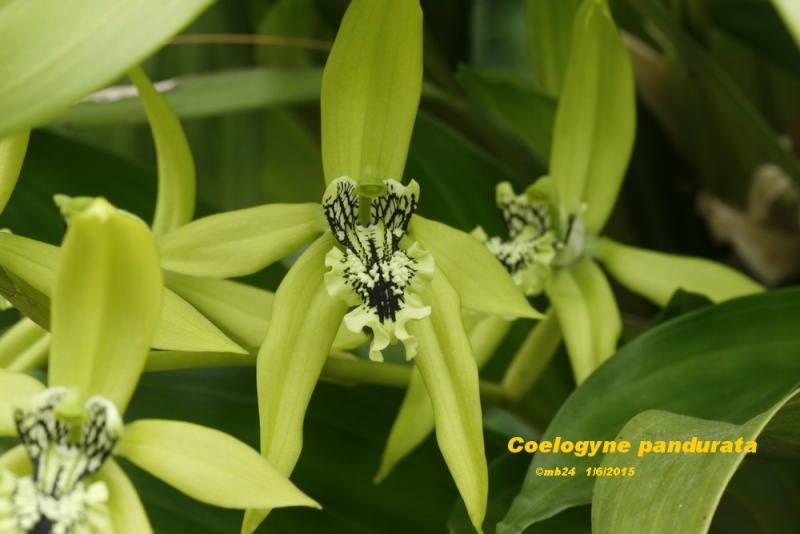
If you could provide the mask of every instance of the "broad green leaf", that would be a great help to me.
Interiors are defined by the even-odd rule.
[[[796,388],[800,364],[796,356],[800,348],[796,327],[800,314],[800,290],[790,289],[752,296],[704,308],[663,324],[645,333],[621,348],[616,355],[596,370],[569,398],[543,435],[541,440],[612,440],[632,417],[645,410],[656,409],[699,418],[742,424],[768,409]],[[528,525],[551,516],[568,507],[589,504],[595,478],[582,476],[552,478],[535,476],[535,469],[567,465],[574,466],[579,473],[600,464],[603,454],[579,457],[559,452],[543,455],[535,455],[522,490],[506,516],[498,533],[520,532]],[[734,386],[747,383],[747,388]]]
[[[604,225],[614,206],[633,147],[635,124],[635,97],[632,67],[620,34],[612,18],[605,0],[584,2],[576,16],[571,53],[554,126],[550,174],[556,185],[559,203],[571,215],[579,214],[582,203],[586,202],[585,225],[589,232],[598,233]]]
[[[791,0],[771,0],[780,14],[799,46],[800,46],[800,6],[798,3]]]
[[[299,205],[271,204],[213,215],[192,222],[160,238],[158,242],[163,267],[178,273],[201,277],[222,278],[247,275],[258,271],[298,249],[317,234],[327,229],[328,225],[318,204],[309,203]]]
[[[665,305],[676,290],[680,289],[704,295],[713,301],[717,302],[764,291],[761,285],[744,275],[724,265],[704,259],[666,254],[623,245],[607,238],[601,238],[597,244],[596,255],[611,275],[627,288],[661,306]]]
[[[722,494],[745,456],[745,443],[755,440],[768,422],[785,403],[787,398],[742,425],[699,419],[657,410],[646,411],[636,416],[623,427],[619,433],[637,449],[625,454],[606,454],[601,468],[634,468],[639,476],[622,477],[597,477],[592,504],[593,532],[602,533],[633,532],[662,532],[703,533],[707,532]],[[640,450],[648,441],[652,447],[658,441],[679,441],[692,443],[696,440],[728,444],[734,448],[734,442],[742,440],[733,451],[712,453],[648,453]],[[709,449],[714,443],[707,443],[703,448]]]
[[[526,22],[528,53],[534,80],[538,87],[547,94],[557,97],[561,90],[566,73],[572,39],[572,34],[575,16],[582,0],[526,0]]]
[[[247,346],[256,347],[260,346],[265,336],[274,298],[273,292],[229,280],[204,279],[169,272],[165,274],[165,284],[198,310],[226,333]]]
[[[561,330],[555,313],[551,308],[547,313],[545,318],[539,321],[530,332],[508,366],[502,381],[502,386],[512,403],[519,402],[533,387],[539,379],[560,345],[562,339]]]
[[[437,268],[441,269],[458,293],[465,308],[487,314],[516,317],[539,318],[543,316],[531,307],[501,264],[486,248],[483,244],[472,236],[441,223],[423,218],[417,215],[412,218],[409,228],[409,237],[419,242],[421,246],[433,253]]]
[[[286,69],[249,68],[198,74],[171,79],[169,86],[161,94],[176,115],[182,119],[208,117],[289,104],[319,102],[322,68]],[[132,92],[117,87],[95,95],[71,107],[51,120],[50,126],[76,127],[120,124],[143,123],[147,118],[141,102]]]
[[[10,135],[0,139],[0,212],[2,212],[15,187],[26,152],[30,133],[30,129],[26,129],[16,134]]]
[[[112,3],[102,0],[88,0],[75,4],[30,2],[23,0],[11,0],[0,5],[0,64],[6,74],[0,82],[0,135],[40,123],[92,91],[122,75],[129,67],[150,55],[170,37],[179,31],[211,4],[211,0],[122,0]]]
[[[595,358],[594,365],[598,366],[615,352],[618,339],[622,331],[622,321],[617,303],[606,276],[593,260],[585,256],[573,264],[572,270],[574,278],[585,298],[592,328],[591,332]]]
[[[152,528],[136,490],[124,472],[113,459],[108,459],[103,466],[97,477],[107,485],[109,492],[109,499],[107,504],[114,528],[115,534],[152,534]]]
[[[422,14],[418,0],[352,0],[343,19],[323,74],[321,101],[323,167],[326,184],[341,176],[348,176],[360,183],[364,179],[402,179],[413,126],[421,94],[422,78]]]
[[[0,337],[0,369],[6,369],[12,371],[25,372],[32,369],[43,367],[49,350],[51,334],[29,319],[24,317],[5,332]]]
[[[288,476],[295,466],[303,445],[302,429],[307,406],[347,307],[343,301],[331,299],[323,282],[325,267],[324,256],[336,245],[331,233],[326,233],[311,245],[290,269],[275,294],[274,309],[279,310],[270,323],[267,334],[258,356],[257,371],[262,454],[281,474]],[[243,532],[251,533],[263,520],[269,510],[249,510],[245,517]]]
[[[529,86],[528,82],[505,71],[481,71],[460,65],[456,78],[459,84],[474,101],[496,121],[523,139],[540,160],[546,162],[550,155],[552,133],[556,109],[556,101],[550,96],[544,94]]]
[[[138,66],[127,72],[129,77],[136,87],[146,112],[155,144],[158,167],[158,190],[155,215],[151,227],[156,238],[191,221],[194,215],[196,190],[195,168],[188,142],[179,120],[163,96],[155,89],[143,70]]]
[[[280,474],[255,450],[225,433],[199,425],[177,421],[141,419],[126,426],[125,431],[116,447],[115,452],[190,496],[202,502],[228,508],[256,508],[294,506],[305,506],[320,507],[317,503],[302,493],[284,476]]]
[[[572,269],[563,268],[554,270],[546,291],[556,315],[568,352],[576,383],[581,384],[595,369],[597,360],[595,352],[593,330],[595,326],[587,297],[583,292]]]
[[[429,395],[435,419],[437,441],[453,478],[465,503],[473,526],[481,533],[486,510],[488,489],[488,475],[484,450],[481,408],[479,395],[477,366],[464,327],[458,294],[441,271],[436,270],[424,300],[431,306],[431,314],[429,318],[408,324],[408,331],[419,340],[418,353],[415,358],[415,362]]]
[[[81,214],[73,215],[65,238],[56,274],[51,311],[53,336],[49,369],[49,384],[55,386],[75,387],[83,395],[100,395],[112,401],[123,413],[141,374],[162,309],[162,277],[156,248],[149,228],[140,220],[122,213],[99,197]]]
[[[13,414],[15,403],[19,401],[43,391],[45,387],[42,383],[26,374],[0,369],[0,436],[9,436],[16,435],[17,432]]]
[[[170,350],[231,352],[243,354],[248,352],[231,340],[200,312],[185,300],[168,288],[163,288],[163,306],[158,324],[151,346],[155,348]]]

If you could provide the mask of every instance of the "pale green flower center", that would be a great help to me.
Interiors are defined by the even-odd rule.
[[[359,204],[355,181],[343,176],[330,184],[323,200],[323,208],[334,236],[344,249],[333,248],[326,257],[326,266],[330,269],[325,276],[326,287],[331,296],[345,300],[353,308],[345,317],[345,324],[352,332],[360,332],[365,328],[370,328],[374,336],[370,349],[370,358],[382,362],[382,351],[389,343],[404,342],[407,357],[412,358],[416,351],[416,340],[404,328],[408,320],[426,318],[430,313],[430,307],[424,305],[418,295],[426,286],[433,274],[433,257],[416,243],[402,249],[400,245],[416,207],[419,189],[413,180],[406,188],[394,180],[386,180],[387,193],[372,200],[370,207],[370,224],[365,226],[358,222]]]
[[[18,477],[9,472],[0,472],[0,533],[73,534],[108,533],[113,531],[106,506],[109,491],[103,482],[86,483],[84,479],[96,473],[111,453],[122,431],[122,421],[113,403],[98,396],[90,398],[84,405],[83,421],[77,425],[72,425],[59,419],[56,414],[57,408],[67,398],[69,391],[65,388],[51,388],[31,398],[27,406],[16,409],[15,419],[18,432],[33,467],[31,476]]]

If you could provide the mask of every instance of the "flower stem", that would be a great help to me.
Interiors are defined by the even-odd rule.
[[[502,385],[508,397],[509,401],[513,404],[521,400],[534,386],[552,358],[561,341],[560,328],[555,314],[551,308],[547,313],[547,318],[537,323],[518,350],[511,362],[502,381]]]

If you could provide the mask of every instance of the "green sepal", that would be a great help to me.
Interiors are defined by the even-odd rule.
[[[0,471],[6,470],[19,477],[31,474],[32,470],[32,466],[26,449],[24,445],[17,445],[0,455]]]
[[[36,394],[44,390],[46,386],[37,380],[26,374],[0,369],[0,436],[11,436],[16,435],[17,431],[13,413],[16,402]]]
[[[547,288],[547,293],[559,322],[577,385],[581,384],[592,372],[596,366],[595,352],[592,333],[593,325],[588,302],[571,269],[562,268],[555,270]]]
[[[560,205],[566,209],[567,215],[578,215],[582,202],[587,204],[584,219],[588,233],[597,233],[602,229],[615,203],[632,150],[635,130],[635,91],[632,67],[620,34],[612,18],[605,0],[591,0],[584,2],[576,17],[570,58],[555,122],[550,174],[556,185]]]
[[[109,494],[107,505],[114,530],[114,534],[152,534],[152,528],[136,489],[123,471],[113,459],[109,457],[96,477],[107,485]]]
[[[318,504],[300,491],[284,475],[280,474],[256,451],[234,437],[214,429],[187,422],[160,420],[138,420],[125,426],[125,431],[115,449],[116,453],[198,501],[222,507],[239,509],[296,506],[309,506],[319,508]]]
[[[592,326],[591,332],[595,358],[594,365],[598,366],[615,352],[617,342],[622,331],[622,321],[617,303],[606,276],[595,262],[589,258],[584,256],[572,266],[572,273],[585,299]]]
[[[347,308],[345,302],[330,297],[323,281],[325,270],[325,256],[336,244],[332,234],[326,233],[316,240],[301,256],[288,272],[275,294],[274,309],[281,312],[274,315],[259,353],[257,364],[257,376],[261,439],[261,452],[280,474],[288,476],[294,468],[302,448],[302,427],[308,403]],[[252,533],[268,514],[268,510],[250,510],[245,516],[242,532]]]
[[[27,149],[30,133],[30,129],[25,129],[13,135],[10,135],[0,139],[0,213],[4,210],[7,202],[13,191],[17,181]]]
[[[541,314],[532,308],[502,265],[486,248],[482,243],[472,236],[441,223],[415,215],[409,226],[409,238],[420,243],[422,247],[432,252],[437,268],[442,270],[458,293],[464,307],[481,313],[511,317],[542,318]]]
[[[6,369],[12,371],[25,372],[32,369],[43,367],[49,350],[50,342],[50,334],[28,318],[24,317],[4,332],[0,338],[0,369]]]
[[[401,180],[421,93],[423,67],[422,44],[422,13],[418,0],[353,0],[345,13],[323,74],[321,100],[322,140],[322,155],[326,185],[342,176],[349,176],[360,184],[363,177],[368,181],[391,179]]]
[[[624,245],[607,238],[602,238],[597,241],[596,255],[610,274],[624,286],[634,292],[661,306],[665,306],[676,290],[681,289],[706,296],[712,301],[717,302],[764,291],[764,287],[732,268],[705,259],[667,254],[637,248]]]
[[[157,252],[150,229],[140,220],[122,213],[100,197],[82,213],[73,216],[65,237],[56,273],[51,311],[53,339],[49,364],[49,385],[76,388],[85,396],[100,395],[112,401],[123,413],[141,374],[162,309],[162,279]]]
[[[87,0],[73,4],[17,1],[0,3],[0,63],[7,74],[0,79],[0,136],[40,123],[84,97],[88,93],[118,78],[130,66],[149,56],[170,37],[179,31],[211,4],[211,0],[121,0],[110,3],[104,0]]]
[[[0,232],[0,267],[25,280],[30,286],[48,296],[52,295],[53,285],[55,277],[55,269],[60,252],[59,248],[52,245],[6,232]]]
[[[248,275],[258,271],[298,249],[316,235],[329,228],[320,205],[312,203],[302,204],[272,204],[213,215],[192,222],[160,238],[158,242],[163,268],[183,274],[202,277],[223,278]]]
[[[228,335],[247,346],[258,347],[263,341],[271,314],[274,297],[273,292],[234,281],[192,277],[171,272],[165,272],[165,284],[198,310]]]
[[[155,89],[143,70],[139,66],[128,70],[128,76],[137,88],[148,119],[155,144],[158,167],[158,191],[154,218],[151,227],[155,236],[161,236],[191,221],[194,216],[196,189],[195,166],[185,133],[175,113],[162,95]]]
[[[482,525],[486,511],[488,491],[488,473],[484,451],[482,418],[477,369],[469,339],[464,329],[459,295],[441,271],[436,270],[424,298],[432,309],[430,317],[410,323],[407,328],[419,339],[419,346],[415,361],[429,395],[435,419],[437,442],[466,506],[471,522],[478,532],[482,532]]]
[[[782,17],[787,27],[793,36],[799,47],[800,45],[800,5],[794,0],[772,0],[772,2],[779,13]]]

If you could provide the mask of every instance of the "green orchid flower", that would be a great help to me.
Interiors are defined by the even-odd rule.
[[[704,259],[681,257],[624,246],[600,234],[614,206],[633,147],[635,124],[635,89],[631,64],[625,47],[605,0],[585,0],[576,16],[572,46],[554,126],[549,176],[538,180],[521,194],[515,194],[507,182],[497,186],[497,202],[508,230],[508,238],[489,237],[479,227],[475,233],[504,266],[525,294],[547,293],[557,321],[540,322],[525,345],[505,375],[504,386],[512,399],[520,397],[532,384],[532,378],[520,370],[543,369],[537,361],[554,352],[562,333],[578,384],[615,351],[622,323],[612,290],[598,262],[624,286],[663,307],[678,288],[705,294],[715,302],[764,290],[758,283],[727,267]]]
[[[317,505],[243,442],[218,431],[179,421],[139,420],[124,426],[122,416],[142,372],[162,308],[163,281],[156,248],[151,232],[143,222],[115,209],[103,199],[97,199],[72,216],[59,259],[52,302],[52,352],[49,362],[49,387],[24,374],[0,370],[0,435],[18,435],[22,443],[0,457],[0,530],[3,534],[42,533],[63,534],[125,532],[140,534],[152,531],[141,503],[128,478],[110,456],[120,455],[199,501],[225,507]]]

